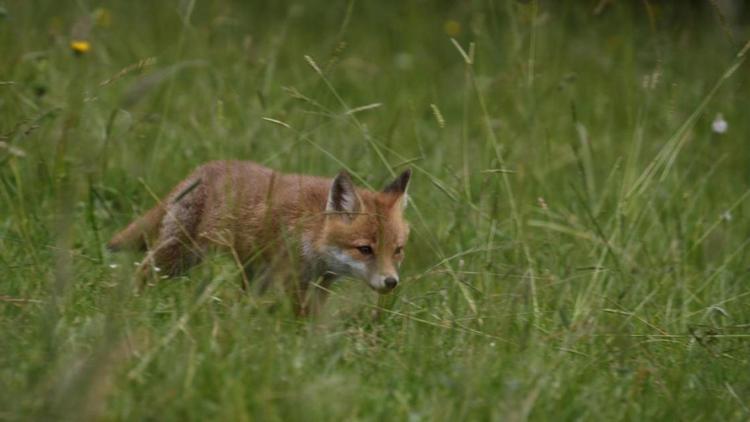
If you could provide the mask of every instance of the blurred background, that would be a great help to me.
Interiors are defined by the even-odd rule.
[[[100,1],[0,0],[0,339],[0,419],[391,419],[697,419],[745,420],[750,416],[748,368],[748,198],[750,190],[747,46],[750,9],[742,0],[658,1],[414,1],[268,2],[220,0]],[[296,321],[279,298],[242,295],[235,263],[221,256],[210,259],[185,277],[167,281],[137,297],[130,290],[136,255],[109,255],[104,242],[202,162],[217,159],[254,160],[279,170],[330,176],[347,167],[361,185],[378,188],[407,165],[414,169],[408,214],[413,229],[403,272],[406,281],[394,295],[378,299],[357,282],[341,282],[319,321]]]

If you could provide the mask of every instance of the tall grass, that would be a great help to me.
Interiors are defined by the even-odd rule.
[[[221,2],[9,2],[0,18],[0,365],[0,419],[209,419],[245,420],[376,419],[442,420],[607,419],[747,419],[750,415],[749,215],[750,179],[747,163],[747,30],[715,15],[718,9],[691,10],[660,3],[591,5],[506,1],[446,3],[401,2],[259,3]],[[408,216],[413,226],[400,288],[394,295],[377,298],[361,283],[346,279],[335,285],[323,314],[310,322],[293,318],[280,295],[246,295],[233,257],[213,256],[184,277],[166,280],[136,296],[131,289],[137,254],[112,255],[102,246],[113,232],[141,213],[200,162],[222,158],[254,160],[284,171],[331,175],[346,167],[362,185],[377,188],[407,164],[414,169]],[[92,50],[76,56],[68,44],[77,37],[89,41]],[[730,125],[726,134],[712,132],[711,123],[719,113]]]

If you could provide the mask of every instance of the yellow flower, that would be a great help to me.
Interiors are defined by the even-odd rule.
[[[461,32],[461,25],[458,21],[454,20],[447,20],[444,24],[443,28],[445,33],[450,36],[454,37],[458,36]]]
[[[91,49],[91,45],[88,41],[82,40],[73,40],[70,44],[71,50],[77,55],[82,55],[88,53]]]

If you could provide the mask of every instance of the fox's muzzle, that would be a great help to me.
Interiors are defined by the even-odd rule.
[[[381,294],[385,294],[389,293],[396,288],[399,283],[399,279],[397,275],[389,275],[387,276],[377,275],[369,280],[369,286]]]

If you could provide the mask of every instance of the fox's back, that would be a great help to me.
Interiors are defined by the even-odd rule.
[[[325,207],[327,191],[332,179],[306,175],[292,174],[284,174],[250,161],[213,161],[199,167],[191,178],[200,178],[200,184],[204,185],[209,201],[215,201],[214,206],[223,206],[227,211],[263,208],[291,208],[291,214],[311,212],[322,212]]]
[[[326,203],[327,191],[332,179],[304,175],[280,173],[256,163],[248,161],[215,161],[206,164],[197,169],[190,178],[200,184],[203,198],[202,216],[197,232],[211,236],[229,234],[233,237],[232,242],[238,249],[247,250],[272,238],[277,238],[280,231],[300,230],[305,231],[314,230],[322,218]]]

